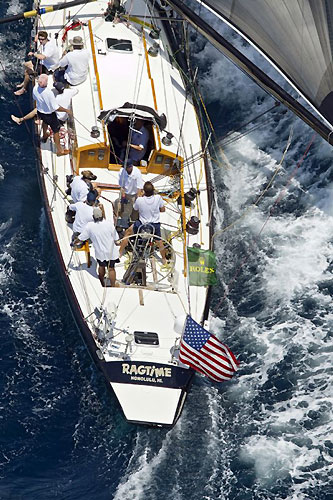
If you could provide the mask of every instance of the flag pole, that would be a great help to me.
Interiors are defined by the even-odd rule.
[[[191,317],[191,310],[190,291],[190,285],[189,266],[189,261],[187,253],[187,242],[185,241],[186,260],[186,274],[187,286],[188,304],[188,313]],[[185,234],[185,238],[187,239],[188,238],[187,234]]]
[[[183,338],[185,332],[186,326],[188,319],[191,316],[188,314],[186,314],[186,316],[182,330],[181,335],[179,339],[179,348],[180,348]]]

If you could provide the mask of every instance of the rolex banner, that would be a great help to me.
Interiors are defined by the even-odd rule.
[[[187,247],[188,262],[189,278],[189,284],[193,286],[205,286],[214,285],[217,283],[216,272],[216,257],[213,251],[189,247]]]

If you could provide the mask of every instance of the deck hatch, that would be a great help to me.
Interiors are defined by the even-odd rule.
[[[159,345],[159,341],[158,334],[154,332],[138,331],[134,331],[135,343],[139,345],[146,345],[157,346]]]
[[[112,38],[107,38],[106,40],[107,46],[107,50],[110,51],[133,52],[133,49],[131,40],[121,39]]]

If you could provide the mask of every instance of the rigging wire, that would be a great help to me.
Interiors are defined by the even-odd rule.
[[[224,147],[229,146],[240,140],[248,135],[253,132],[262,128],[263,126],[268,124],[272,122],[274,118],[272,117],[267,117],[266,119],[262,121],[258,124],[256,124],[252,127],[251,127],[242,133],[241,134],[236,132],[231,131],[228,136],[229,138],[226,142],[220,141],[217,146]]]
[[[276,109],[281,104],[279,101],[275,101],[275,105],[271,107],[250,120],[244,123],[236,129],[233,130],[229,132],[221,138],[220,138],[219,142],[222,142],[230,136],[237,132],[238,132],[244,128],[251,123],[253,123],[266,114]]]

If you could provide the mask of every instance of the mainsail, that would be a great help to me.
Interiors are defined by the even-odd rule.
[[[333,33],[332,29],[333,13],[333,2],[326,0],[202,0],[200,3],[208,7],[225,20],[268,58],[272,63],[311,105],[333,126]]]

